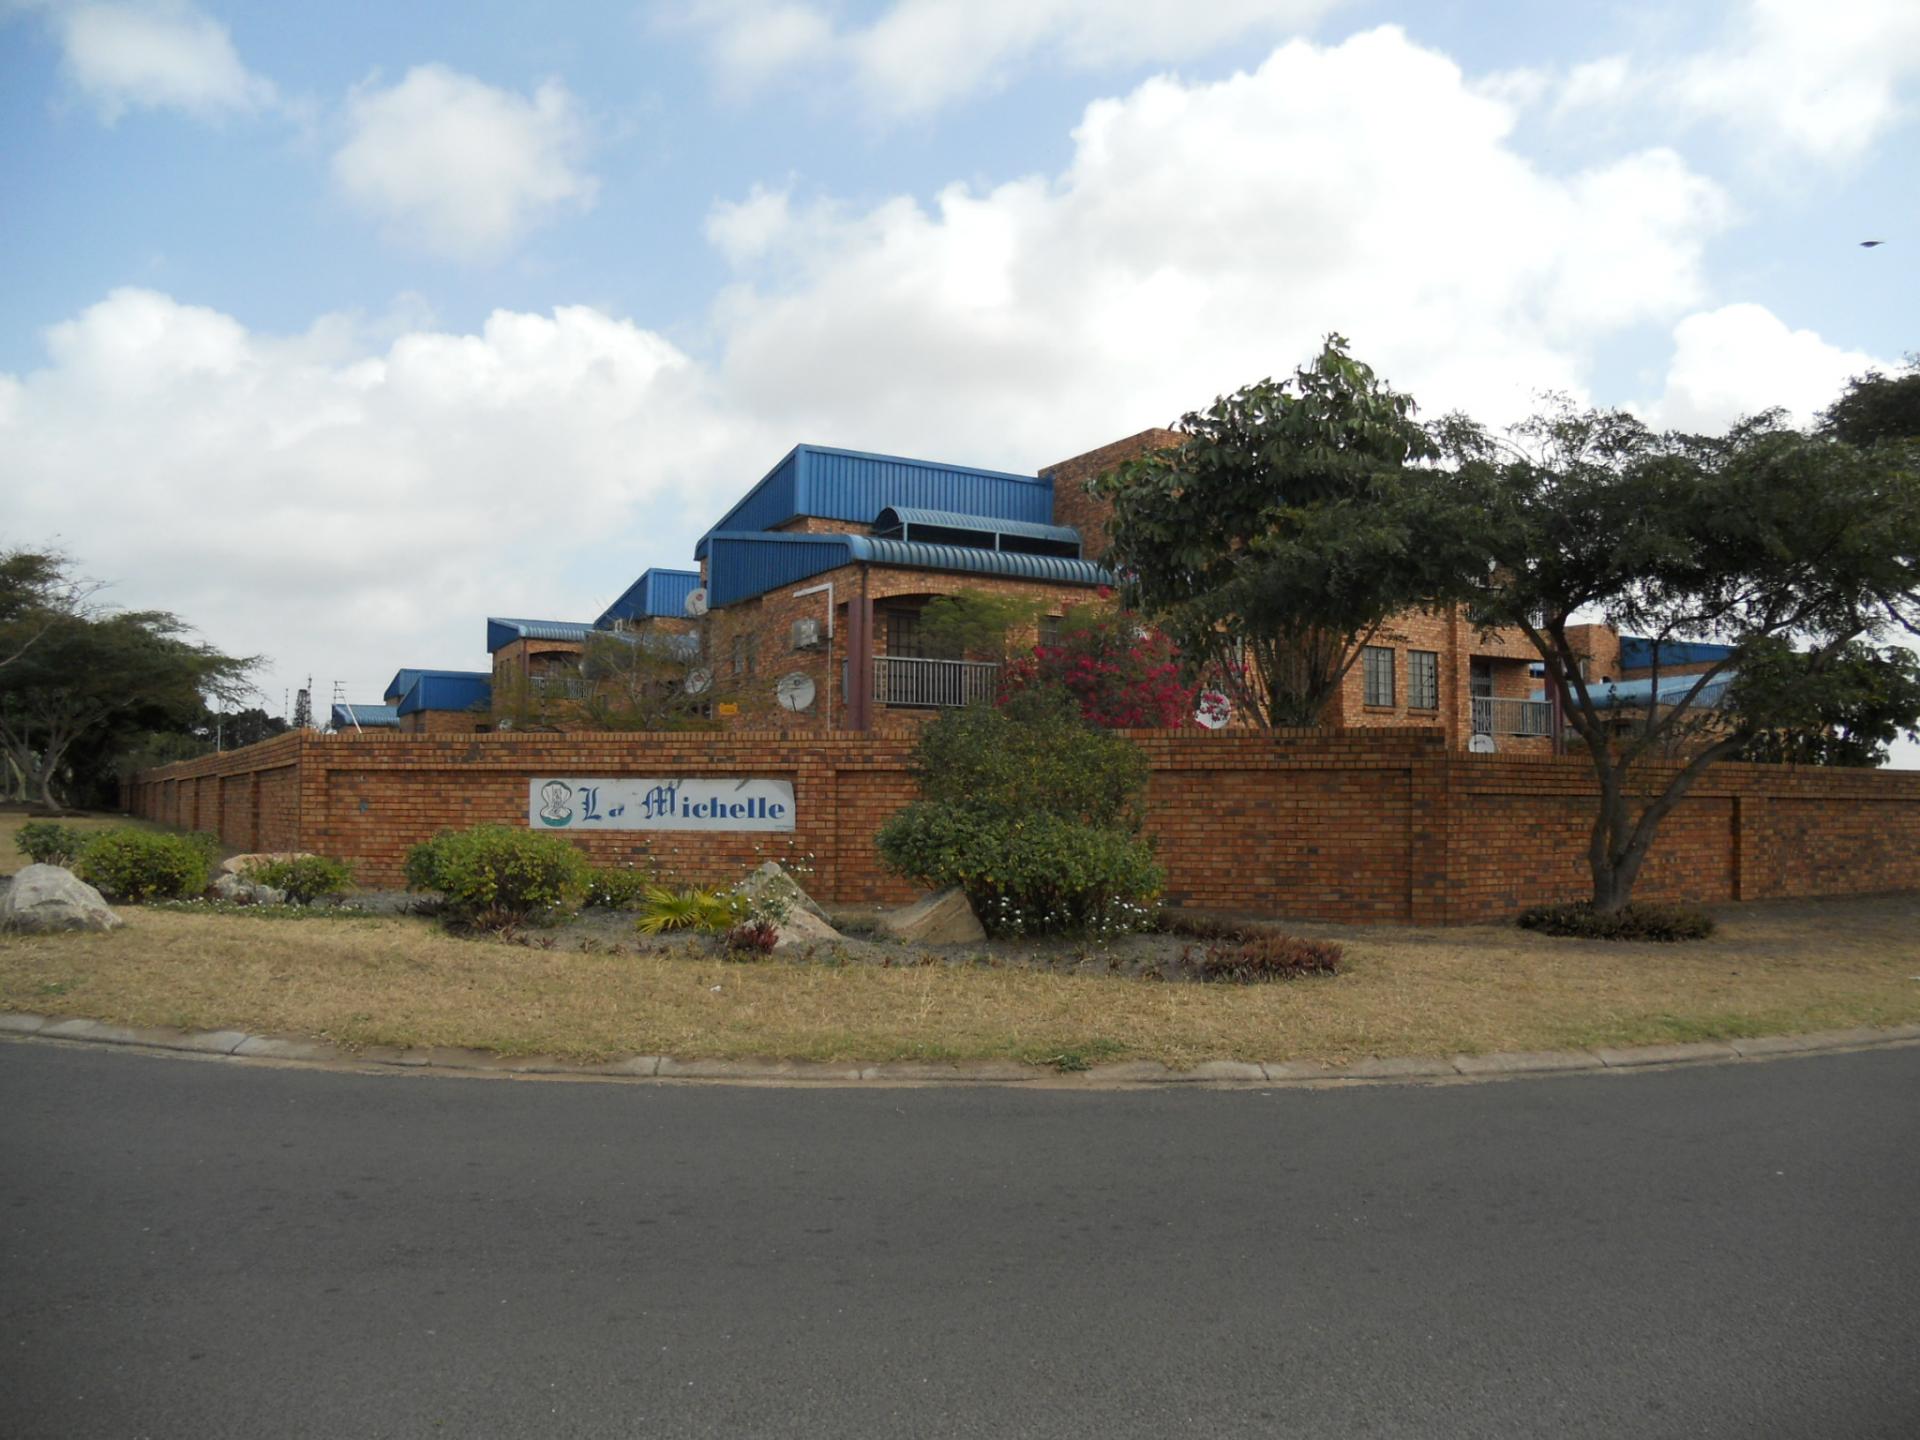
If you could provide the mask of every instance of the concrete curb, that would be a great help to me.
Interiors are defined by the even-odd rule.
[[[67,1041],[305,1065],[480,1073],[507,1076],[773,1084],[803,1083],[909,1085],[1020,1084],[1075,1088],[1128,1088],[1172,1084],[1235,1088],[1343,1084],[1427,1083],[1586,1071],[1591,1072],[1743,1061],[1920,1043],[1920,1023],[1727,1041],[1441,1057],[1366,1057],[1339,1066],[1310,1061],[1261,1062],[1211,1061],[1180,1071],[1152,1061],[1124,1061],[1071,1072],[1005,1061],[879,1063],[696,1059],[637,1055],[607,1062],[578,1062],[547,1056],[504,1056],[485,1051],[447,1047],[367,1047],[357,1051],[312,1038],[259,1036],[232,1030],[198,1032],[0,1011],[0,1036]]]

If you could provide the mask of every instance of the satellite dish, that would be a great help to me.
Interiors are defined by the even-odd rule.
[[[803,672],[795,671],[780,678],[775,687],[776,698],[783,709],[796,712],[810,709],[815,699],[816,688],[813,680]]]
[[[703,586],[689,592],[684,603],[685,614],[692,617],[700,617],[708,612],[709,604],[707,591]]]
[[[704,693],[711,687],[713,678],[711,670],[704,668],[695,668],[687,674],[684,683],[684,691],[690,695],[698,695]]]
[[[1226,726],[1232,718],[1232,705],[1228,696],[1217,690],[1201,691],[1196,698],[1194,717],[1197,724],[1210,730],[1217,730]]]
[[[1468,748],[1471,753],[1484,754],[1496,753],[1498,748],[1495,739],[1491,734],[1481,733],[1476,733],[1470,739]]]

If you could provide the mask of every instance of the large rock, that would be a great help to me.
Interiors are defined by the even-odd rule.
[[[903,942],[932,945],[981,943],[987,938],[984,930],[964,892],[956,887],[943,890],[918,902],[884,914],[878,921],[879,931],[888,938]]]
[[[34,933],[60,931],[110,931],[124,924],[95,889],[62,867],[33,863],[18,872],[0,900],[0,929]]]
[[[825,924],[828,920],[826,913],[777,861],[766,861],[735,887],[736,892],[752,902],[770,901],[783,902],[788,914],[803,912]]]
[[[234,873],[223,873],[212,883],[211,892],[215,898],[232,904],[253,905],[282,904],[286,902],[286,893],[278,888],[253,883]]]
[[[844,937],[829,922],[810,911],[796,906],[789,911],[785,919],[776,925],[778,936],[774,949],[779,950],[795,944],[812,945],[840,942]]]
[[[250,866],[310,857],[313,852],[258,852],[235,855],[224,860],[219,868],[222,873],[241,876]]]

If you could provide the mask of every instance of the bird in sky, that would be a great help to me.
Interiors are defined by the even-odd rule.
[[[1875,239],[1859,242],[1860,248],[1873,248],[1886,243],[1882,240]]]

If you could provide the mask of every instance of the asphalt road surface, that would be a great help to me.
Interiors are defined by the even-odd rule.
[[[308,1071],[27,1042],[0,1042],[0,1435],[144,1436],[1849,1437],[1920,1435],[1920,1048],[1678,1070],[1424,1088],[1090,1093],[1002,1089],[791,1089],[561,1083]]]

